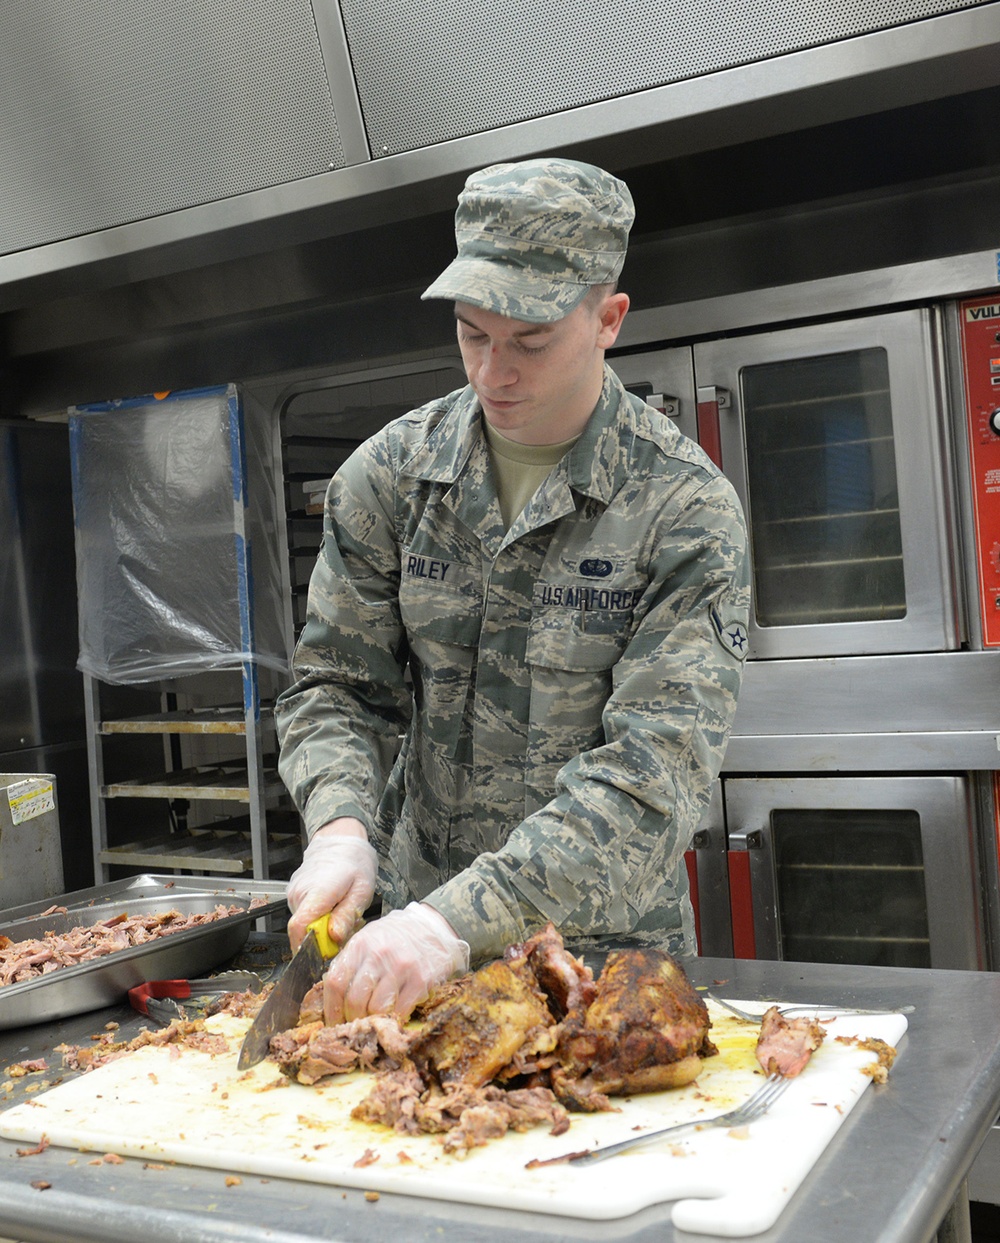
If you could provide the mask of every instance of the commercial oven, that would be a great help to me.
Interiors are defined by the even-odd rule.
[[[984,298],[879,311],[631,352],[611,359],[624,384],[670,415],[731,477],[747,515],[753,592],[749,658],[730,748],[712,802],[687,854],[702,953],[883,965],[982,968],[997,960],[997,803],[1000,727],[994,691],[1000,670],[988,648],[1000,642],[1000,304]]]
[[[750,659],[952,650],[960,645],[959,614],[953,578],[956,555],[955,523],[950,492],[950,451],[943,427],[940,317],[936,309],[918,309],[724,339],[614,360],[623,382],[677,417],[679,427],[700,442],[732,480],[746,511],[752,544],[753,600]]]
[[[781,958],[802,961],[958,969],[979,967],[980,932],[975,901],[976,857],[974,805],[969,780],[956,774],[859,777],[804,777],[734,778],[724,781],[734,952],[739,957]]]

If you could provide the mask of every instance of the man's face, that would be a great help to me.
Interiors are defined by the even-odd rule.
[[[625,294],[613,294],[596,303],[589,297],[561,320],[540,325],[516,320],[461,302],[455,303],[458,339],[467,376],[490,425],[511,440],[525,444],[556,444],[581,433],[599,397],[603,381],[603,353],[615,340],[629,302]]]

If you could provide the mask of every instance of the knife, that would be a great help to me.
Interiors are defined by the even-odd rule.
[[[309,925],[306,935],[281,977],[265,1001],[246,1034],[238,1057],[237,1069],[244,1070],[256,1065],[268,1054],[271,1037],[296,1025],[302,1001],[309,989],[322,978],[328,962],[338,952],[339,946],[330,937],[328,931],[328,915],[324,914]]]

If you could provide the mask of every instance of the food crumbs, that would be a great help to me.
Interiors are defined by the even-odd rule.
[[[354,1162],[354,1168],[363,1168],[376,1163],[379,1159],[379,1154],[374,1153],[372,1149],[368,1148],[360,1158]]]
[[[104,1163],[117,1165],[124,1164],[124,1159],[119,1155],[113,1152],[105,1153],[101,1160]]]
[[[155,1170],[163,1170],[167,1167],[160,1163],[145,1162],[143,1166],[144,1169]]]
[[[401,1151],[397,1154],[397,1158],[400,1163],[412,1163],[413,1159],[405,1151]]]
[[[156,1073],[151,1071],[147,1074],[149,1079],[154,1085],[158,1084],[158,1079]]]
[[[228,1187],[233,1187],[242,1185],[242,1179],[237,1176],[231,1175],[226,1177],[225,1184]]]
[[[48,1148],[49,1142],[47,1136],[43,1133],[35,1147],[28,1149],[16,1149],[16,1156],[22,1157],[40,1154]]]
[[[380,1198],[379,1193],[374,1191],[366,1191],[364,1197],[367,1202],[377,1202]]]
[[[43,1191],[51,1188],[52,1184],[49,1182],[42,1180],[35,1180],[37,1181],[32,1181],[30,1185],[35,1189]]]
[[[116,1021],[112,1021],[105,1024],[105,1030],[110,1031],[116,1031],[119,1027],[119,1023]],[[92,1036],[91,1039],[99,1039],[99,1036]]]
[[[748,1125],[733,1127],[728,1129],[727,1134],[732,1138],[739,1140],[747,1140],[750,1134]]]
[[[863,1069],[863,1073],[870,1076],[876,1083],[886,1083],[889,1072],[897,1055],[897,1049],[880,1039],[870,1038],[859,1042],[859,1047],[876,1053],[878,1061]]]

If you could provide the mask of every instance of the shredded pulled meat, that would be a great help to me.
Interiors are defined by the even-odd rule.
[[[410,1040],[395,1018],[384,1016],[367,1016],[335,1027],[326,1027],[321,1022],[313,1021],[275,1035],[270,1042],[270,1055],[284,1073],[302,1083],[311,1085],[330,1075],[361,1070],[396,1069],[408,1055]]]
[[[115,1041],[113,1031],[106,1032],[90,1046],[64,1045],[55,1046],[62,1056],[64,1064],[68,1070],[87,1072],[143,1046],[182,1044],[210,1054],[221,1054],[228,1050],[228,1041],[224,1035],[206,1030],[204,1020],[177,1019],[164,1027],[156,1029],[142,1029],[136,1037],[128,1041]]]
[[[0,935],[0,985],[26,981],[62,968],[74,965],[209,923],[243,913],[245,907],[220,905],[209,912],[184,914],[175,909],[130,917],[126,911],[88,926],[78,926],[67,932],[48,931],[40,938],[13,941]],[[67,914],[65,907],[52,907],[42,915]],[[262,900],[256,899],[250,906],[259,905]]]
[[[798,1076],[808,1063],[812,1054],[823,1042],[826,1030],[815,1019],[803,1016],[790,1020],[783,1016],[777,1006],[772,1006],[763,1015],[756,1050],[757,1061],[767,1074],[778,1074],[787,1078]]]
[[[353,1110],[353,1118],[385,1126],[403,1135],[438,1134],[446,1151],[458,1157],[506,1133],[546,1124],[556,1136],[569,1129],[569,1110],[613,1110],[609,1097],[682,1085],[696,1077],[703,1059],[717,1052],[708,1037],[709,1013],[678,963],[666,954],[649,949],[612,953],[599,979],[566,948],[552,924],[473,973],[443,985],[420,1007],[415,1024],[404,1027],[393,1017],[371,1016],[329,1028],[322,1023],[321,998],[314,990],[303,999],[298,1026],[271,1039],[270,1056],[288,1077],[310,1085],[328,1076],[360,1070],[374,1072],[372,1090]]]

